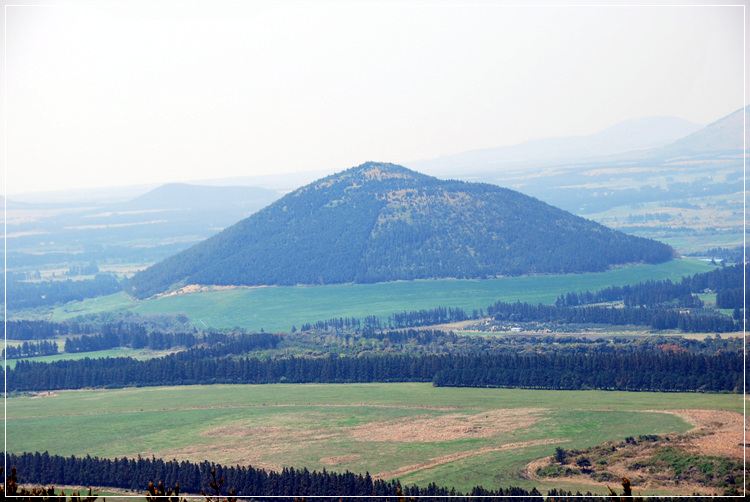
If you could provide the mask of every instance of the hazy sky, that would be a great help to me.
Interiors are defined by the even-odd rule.
[[[339,171],[369,160],[405,162],[475,149],[508,145],[539,137],[589,134],[630,118],[669,114],[705,125],[744,106],[744,8],[739,1],[699,2],[705,6],[656,6],[647,2],[625,6],[543,4],[535,7],[505,5],[500,2],[417,2],[97,1],[36,1],[34,6],[5,5],[6,165],[7,193],[123,185],[315,170]]]

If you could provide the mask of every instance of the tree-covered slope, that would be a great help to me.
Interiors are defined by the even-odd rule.
[[[207,240],[135,275],[130,283],[135,296],[148,297],[178,285],[281,285],[387,281],[443,277],[478,278],[489,276],[600,271],[612,265],[638,262],[655,263],[671,259],[674,250],[664,244],[623,234],[581,218],[514,191],[487,184],[440,180],[394,165],[371,162],[322,179],[294,191],[264,209]]]

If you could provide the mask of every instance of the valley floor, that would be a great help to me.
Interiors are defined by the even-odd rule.
[[[680,435],[696,428],[714,427],[715,432],[697,437],[692,444],[702,449],[715,448],[717,454],[736,458],[737,443],[742,442],[741,427],[742,396],[731,394],[697,394],[461,388],[435,388],[429,384],[407,383],[378,384],[228,385],[65,391],[8,397],[7,441],[9,452],[48,451],[52,454],[108,457],[138,456],[247,465],[273,470],[289,466],[319,470],[368,472],[375,478],[399,478],[403,484],[454,486],[463,492],[478,484],[490,488],[517,486],[545,490],[556,488],[607,493],[606,483],[576,478],[546,478],[529,474],[529,464],[554,455],[556,447],[578,450],[642,435]],[[675,488],[644,485],[633,487],[645,493],[664,492],[675,493]],[[712,417],[721,417],[722,426],[717,428]]]

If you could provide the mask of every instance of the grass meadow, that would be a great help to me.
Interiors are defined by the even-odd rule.
[[[87,358],[124,357],[131,357],[137,359],[147,359],[164,356],[172,351],[154,351],[147,349],[113,348],[115,349],[88,352],[72,353],[59,353],[54,355],[31,357],[20,359],[7,359],[5,363],[7,367],[14,368],[19,360],[45,362],[51,362],[61,360],[75,360]]]
[[[363,318],[371,314],[386,320],[390,314],[407,310],[429,309],[440,306],[461,307],[469,312],[485,308],[496,301],[543,303],[552,303],[561,294],[573,291],[597,290],[613,285],[635,284],[642,281],[667,279],[678,280],[684,276],[711,270],[716,266],[693,259],[677,259],[663,264],[626,267],[598,273],[517,277],[476,280],[447,279],[369,284],[244,288],[187,294],[137,301],[122,293],[68,304],[55,309],[51,320],[61,321],[82,315],[129,311],[142,315],[184,313],[194,325],[201,329],[228,329],[239,327],[254,331],[289,332],[293,326],[300,327],[303,323],[342,317]]]
[[[524,479],[520,474],[530,461],[553,454],[556,447],[581,448],[630,436],[688,431],[692,426],[666,409],[712,409],[742,412],[743,396],[723,394],[683,394],[459,388],[437,388],[421,383],[366,384],[298,384],[189,386],[70,391],[7,398],[7,444],[9,452],[48,451],[52,454],[115,457],[143,455],[196,461],[206,459],[227,464],[245,464],[276,470],[286,466],[360,472],[422,485],[432,482],[465,490],[480,484],[487,487],[536,486],[543,490],[560,485]],[[604,486],[579,485],[574,489],[606,491]]]

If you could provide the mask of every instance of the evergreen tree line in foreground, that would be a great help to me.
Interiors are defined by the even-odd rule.
[[[352,357],[329,354],[326,358],[288,357],[270,359],[214,357],[210,358],[194,358],[195,353],[183,352],[156,359],[108,358],[57,361],[48,363],[19,360],[15,367],[5,369],[7,391],[34,391],[91,388],[119,388],[133,386],[191,385],[198,384],[345,383],[386,382],[431,382],[437,386],[500,387],[565,390],[586,389],[681,392],[709,391],[740,392],[743,388],[743,355],[735,353],[721,353],[714,355],[684,353],[494,354],[483,355],[429,354],[414,356],[400,354]]]
[[[331,497],[332,502],[342,495],[353,501],[371,502],[373,497],[381,497],[385,500],[405,500],[400,497],[425,497],[419,500],[437,501],[449,496],[457,502],[468,502],[479,497],[510,497],[519,502],[538,501],[543,495],[535,488],[528,490],[518,487],[499,488],[491,490],[477,485],[466,493],[431,483],[424,487],[414,485],[402,486],[398,480],[375,480],[367,473],[315,471],[286,467],[280,472],[262,470],[247,466],[225,466],[206,461],[198,463],[152,458],[109,459],[88,456],[79,458],[74,456],[66,457],[37,452],[33,453],[6,454],[6,465],[15,467],[20,473],[18,482],[51,485],[104,486],[144,492],[152,481],[169,487],[177,485],[181,494],[217,493],[220,486],[225,486],[232,496],[251,497],[255,500],[279,500],[279,497]],[[552,489],[545,495],[557,501],[580,500],[584,494]],[[631,496],[630,482],[623,478],[624,496]],[[686,497],[685,501],[705,501],[706,497]],[[660,502],[669,498],[650,497],[653,502]],[[621,500],[639,500],[627,497]]]

